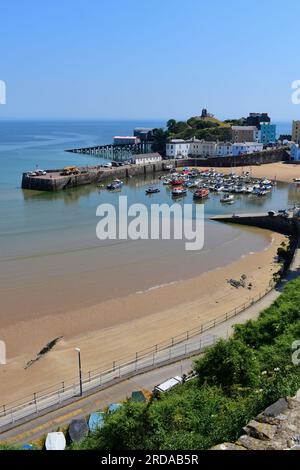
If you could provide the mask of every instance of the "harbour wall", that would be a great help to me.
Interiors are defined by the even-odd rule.
[[[286,235],[300,235],[300,221],[292,217],[286,218],[280,215],[269,216],[268,214],[242,214],[238,215],[223,215],[210,218],[212,220],[225,223],[230,223],[235,224],[252,226],[277,232]]]
[[[96,184],[116,178],[128,178],[136,176],[148,175],[152,175],[166,170],[166,166],[170,162],[163,161],[151,164],[143,165],[134,165],[118,167],[114,167],[110,169],[106,169],[99,166],[79,168],[79,174],[75,174],[64,176],[61,175],[63,169],[47,170],[47,175],[37,176],[31,176],[27,173],[23,173],[22,180],[22,189],[36,190],[41,191],[50,191],[50,192],[72,188],[79,186],[91,184]]]
[[[184,166],[192,166],[215,167],[235,167],[248,166],[260,164],[264,164],[273,163],[281,161],[286,161],[289,159],[289,155],[286,149],[280,148],[282,149],[274,149],[272,150],[259,152],[247,155],[241,155],[237,157],[232,156],[226,157],[213,157],[205,159],[201,159],[197,157],[194,158],[192,157],[182,160],[178,160],[174,163],[177,167]]]

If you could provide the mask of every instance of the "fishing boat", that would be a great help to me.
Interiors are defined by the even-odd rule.
[[[182,179],[173,179],[170,184],[173,186],[179,186],[183,184],[184,182],[184,180]]]
[[[205,188],[201,188],[203,189],[197,189],[194,193],[193,198],[196,199],[203,199],[207,198],[209,194],[209,190]]]
[[[245,187],[245,186],[240,185],[236,185],[234,189],[235,193],[244,193],[246,188]]]
[[[160,191],[160,189],[159,188],[149,187],[146,191],[145,190],[146,194],[152,194],[159,193]]]
[[[116,178],[113,182],[107,185],[107,189],[110,190],[114,190],[119,189],[123,186],[123,182],[121,180],[117,179]]]
[[[183,196],[187,194],[187,189],[183,187],[175,187],[172,191],[172,196],[176,197],[179,196]]]
[[[257,193],[257,196],[261,197],[266,195],[267,193],[267,191],[260,189],[262,190],[257,190],[256,195]]]
[[[220,199],[220,202],[223,203],[227,203],[232,204],[234,201],[234,196],[232,195],[226,195]]]
[[[194,181],[187,181],[183,183],[184,187],[188,188],[192,188],[196,186],[196,185]]]
[[[249,187],[246,187],[245,193],[248,194],[249,194],[253,193],[254,189],[252,186],[247,186]]]

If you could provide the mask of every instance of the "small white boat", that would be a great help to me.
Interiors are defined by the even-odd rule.
[[[66,446],[66,440],[64,434],[61,432],[53,432],[48,434],[45,442],[45,446],[46,450],[64,450]]]
[[[226,195],[220,199],[220,202],[223,203],[228,203],[232,204],[234,201],[234,196],[232,195]]]
[[[245,193],[248,194],[249,194],[253,193],[254,189],[252,186],[248,186],[246,189]]]

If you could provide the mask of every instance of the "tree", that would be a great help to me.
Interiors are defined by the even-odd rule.
[[[232,338],[229,340],[220,340],[214,347],[209,350],[205,356],[196,361],[195,367],[199,380],[200,386],[206,383],[209,385],[220,385],[226,392],[230,393],[233,388],[242,387],[252,387],[257,384],[260,371],[259,364],[256,358],[254,351],[241,342]]]
[[[174,133],[176,132],[176,127],[177,123],[175,119],[169,119],[167,123],[167,127],[169,132]]]

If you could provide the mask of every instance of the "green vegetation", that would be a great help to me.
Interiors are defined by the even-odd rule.
[[[286,285],[283,293],[271,307],[262,312],[258,319],[249,321],[245,324],[236,326],[234,335],[227,341],[221,340],[194,363],[196,377],[166,394],[145,404],[128,401],[122,409],[106,417],[105,426],[95,434],[91,436],[80,445],[72,448],[81,449],[101,449],[111,450],[140,449],[187,450],[206,449],[218,443],[235,440],[240,434],[243,426],[266,407],[281,397],[294,395],[300,387],[300,367],[292,364],[292,342],[300,338],[300,278]]]
[[[171,119],[167,122],[167,126],[166,130],[160,128],[154,130],[154,150],[163,153],[165,152],[165,145],[168,140],[169,139],[173,138],[186,140],[195,137],[198,139],[204,139],[208,141],[226,141],[231,140],[231,121],[223,122],[215,118],[209,117],[203,118],[199,116],[192,117],[186,121],[178,121]]]

